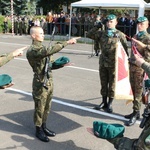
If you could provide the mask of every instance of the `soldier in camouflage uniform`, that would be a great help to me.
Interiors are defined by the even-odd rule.
[[[107,140],[112,143],[117,150],[150,150],[150,113],[147,117],[147,121],[145,123],[144,128],[142,132],[138,138],[136,139],[132,139],[125,137],[121,137]],[[135,64],[143,69],[144,69],[144,70],[147,74],[150,79],[150,64],[147,62],[142,58],[140,58],[137,54],[135,55],[136,61],[135,59]],[[132,39],[140,46],[140,47],[144,49],[144,48],[148,48],[150,51],[150,45],[145,44],[137,40]],[[148,105],[150,105],[149,103]]]
[[[99,110],[103,108],[107,109],[107,112],[112,113],[113,109],[112,108],[112,103],[114,98],[114,94],[115,76],[115,61],[116,47],[116,43],[120,40],[127,54],[128,54],[128,50],[127,41],[125,35],[121,32],[115,28],[117,23],[117,19],[115,15],[112,14],[107,16],[107,28],[109,29],[102,31],[98,31],[100,27],[101,26],[96,26],[87,33],[87,37],[88,37],[94,40],[98,41],[101,47],[101,54],[99,58],[99,72],[101,84],[101,88],[102,102],[100,105],[95,107],[95,109]],[[109,98],[108,103],[107,100],[108,96]]]
[[[24,17],[23,22],[23,32],[26,36],[28,33],[28,26],[29,26],[27,17]]]
[[[130,80],[131,86],[133,93],[134,98],[133,103],[133,112],[131,114],[127,115],[125,115],[125,119],[126,118],[130,120],[126,122],[127,127],[135,124],[136,120],[140,118],[141,101],[142,99],[143,84],[144,70],[139,67],[135,64],[135,58],[133,54],[133,51],[131,51],[131,55],[129,59],[130,65]],[[149,44],[150,42],[150,35],[147,33],[148,23],[149,25],[148,20],[146,17],[139,17],[137,20],[137,24],[138,32],[135,36],[134,34],[134,38],[144,43],[145,44]],[[136,46],[138,51],[143,57],[147,62],[150,62],[150,50],[147,48],[140,48],[137,46]],[[132,42],[132,45],[134,45],[134,42]]]
[[[5,54],[1,55],[0,56],[0,67],[1,67],[7,63],[15,57],[22,56],[23,54],[23,50],[27,47],[23,47],[23,48],[18,49],[10,53]],[[15,84],[11,83],[13,82],[10,83],[9,81],[9,83],[3,86],[0,86],[0,89],[4,89],[9,87]],[[4,81],[4,78],[3,79]]]
[[[52,56],[53,54],[58,52],[63,49],[63,48],[69,44],[73,44],[76,43],[76,39],[70,39],[69,41],[61,42],[56,43],[54,46],[50,46],[47,48],[41,44],[44,39],[44,32],[42,28],[37,26],[35,26],[30,29],[30,34],[32,38],[32,44],[28,50],[26,55],[27,59],[33,70],[34,74],[33,82],[32,87],[33,90],[32,93],[35,104],[34,121],[34,123],[36,127],[36,137],[40,139],[41,141],[48,142],[49,140],[50,139],[46,136],[55,136],[56,134],[55,132],[51,131],[46,127],[46,123],[47,119],[50,109],[51,105],[51,101],[53,94],[53,82],[51,69],[53,69],[52,63],[53,61]],[[46,60],[49,59],[48,66],[48,71],[46,75],[46,84],[45,81],[45,76],[44,76]],[[46,85],[46,87],[44,86],[44,82]]]
[[[14,31],[15,35],[17,35],[19,30],[19,26],[18,17],[15,17],[14,20]]]
[[[21,17],[19,17],[18,22],[18,27],[19,35],[22,35],[23,33],[23,22]]]
[[[97,15],[96,20],[94,24],[95,26],[100,25],[101,27],[100,26],[99,31],[105,30],[104,29],[104,25],[102,24],[100,15]],[[100,46],[98,41],[94,40],[94,45],[95,55],[98,56],[100,51]]]
[[[0,67],[4,65],[14,58],[20,56],[24,55],[23,54],[23,50],[27,47],[23,47],[23,48],[18,49],[10,53],[0,55]]]

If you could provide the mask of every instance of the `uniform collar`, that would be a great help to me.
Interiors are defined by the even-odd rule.
[[[38,45],[36,46],[40,45],[39,46],[43,43],[41,41],[37,41],[33,40],[32,43],[34,45]]]
[[[113,37],[114,36],[114,32],[116,32],[116,29],[114,28],[109,28],[107,31],[108,38],[109,37]]]
[[[139,37],[140,37],[146,34],[148,32],[144,31],[139,31],[137,35]]]
[[[116,28],[108,28],[108,32],[116,32]]]

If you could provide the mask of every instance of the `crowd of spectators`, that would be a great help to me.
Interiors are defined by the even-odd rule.
[[[53,13],[49,12],[46,16],[40,17],[35,17],[37,16],[32,17],[24,16],[22,17],[18,16],[14,16],[14,32],[17,36],[18,33],[20,35],[25,34],[29,34],[29,31],[32,26],[41,26],[46,34],[52,34],[52,31],[55,25],[55,33],[59,35],[67,35],[69,34],[70,18],[71,20],[71,26],[72,24],[71,31],[71,35],[80,36],[84,37],[86,33],[87,32],[93,27],[96,21],[97,15],[96,13],[77,13],[79,14],[72,13],[72,15],[62,12],[58,14]],[[136,18],[128,14],[124,14],[122,15],[118,15],[118,20],[117,29],[118,29],[126,34],[127,36],[132,37],[136,32]],[[105,23],[106,25],[106,15],[102,14],[100,16],[100,20],[104,25],[106,28]],[[5,17],[4,26],[4,31],[7,32],[5,28],[7,23],[6,24],[6,19]]]

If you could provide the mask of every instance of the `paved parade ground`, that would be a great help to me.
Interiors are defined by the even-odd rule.
[[[66,47],[61,51],[53,56],[56,59],[62,56],[66,56],[70,58],[71,62],[75,65],[66,67],[53,71],[54,83],[54,93],[51,111],[48,120],[47,125],[51,130],[56,132],[57,136],[50,138],[50,142],[46,143],[39,141],[35,136],[35,128],[33,122],[34,103],[31,96],[32,88],[32,83],[33,73],[26,59],[26,49],[22,57],[18,57],[1,67],[0,74],[9,74],[13,79],[15,85],[8,89],[0,90],[1,99],[0,100],[0,150],[72,150],[114,150],[113,145],[103,139],[98,138],[88,131],[93,127],[93,121],[102,121],[108,123],[118,123],[124,125],[125,121],[123,116],[132,112],[132,103],[126,105],[126,100],[114,100],[113,105],[114,112],[111,114],[92,109],[101,102],[100,85],[98,67],[98,56],[91,57],[93,45],[85,44],[78,43],[75,45],[70,45]],[[7,34],[0,34],[0,54],[6,53],[25,46],[29,46],[31,42],[30,36],[14,36]],[[140,121],[137,121],[135,125],[130,127],[125,127],[125,136],[132,138],[137,138],[142,130],[139,126]],[[48,45],[49,41],[47,39],[43,44]],[[142,106],[141,115],[143,112],[144,105]]]

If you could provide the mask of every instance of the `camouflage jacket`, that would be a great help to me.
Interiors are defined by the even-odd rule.
[[[94,27],[94,28],[90,30],[87,34],[87,37],[97,41],[99,42],[101,51],[100,60],[99,64],[105,67],[114,67],[115,63],[116,46],[119,40],[121,42],[127,54],[128,54],[128,48],[127,41],[125,36],[121,31],[117,30],[116,30],[114,34],[116,35],[112,37],[110,37],[108,36],[108,32],[107,30],[101,31],[97,31],[100,30],[96,27]]]
[[[62,42],[64,43],[58,42],[53,46],[51,46],[47,48],[43,45],[42,44],[42,43],[37,41],[33,41],[32,45],[31,45],[26,54],[26,56],[30,65],[32,68],[34,73],[34,77],[38,79],[43,80],[44,75],[44,71],[46,62],[46,57],[48,57],[50,61],[49,66],[50,67],[51,67],[51,64],[53,61],[52,55],[55,53],[59,52],[61,50],[66,46],[67,46],[67,42]],[[51,71],[49,68],[49,72],[51,72]],[[50,76],[51,77],[52,77],[51,73]]]
[[[138,51],[143,57],[145,61],[150,62],[150,48],[149,47],[142,49],[139,47],[135,45]],[[150,34],[147,33],[145,34],[140,37],[139,37],[135,35],[134,34],[134,38],[138,40],[147,45],[150,45]],[[131,49],[130,62],[134,64],[135,64],[135,58],[132,50]],[[134,45],[134,43],[131,44]]]
[[[6,54],[0,55],[0,67],[4,65],[12,59],[14,58],[13,55],[13,53],[8,53],[10,54]]]

